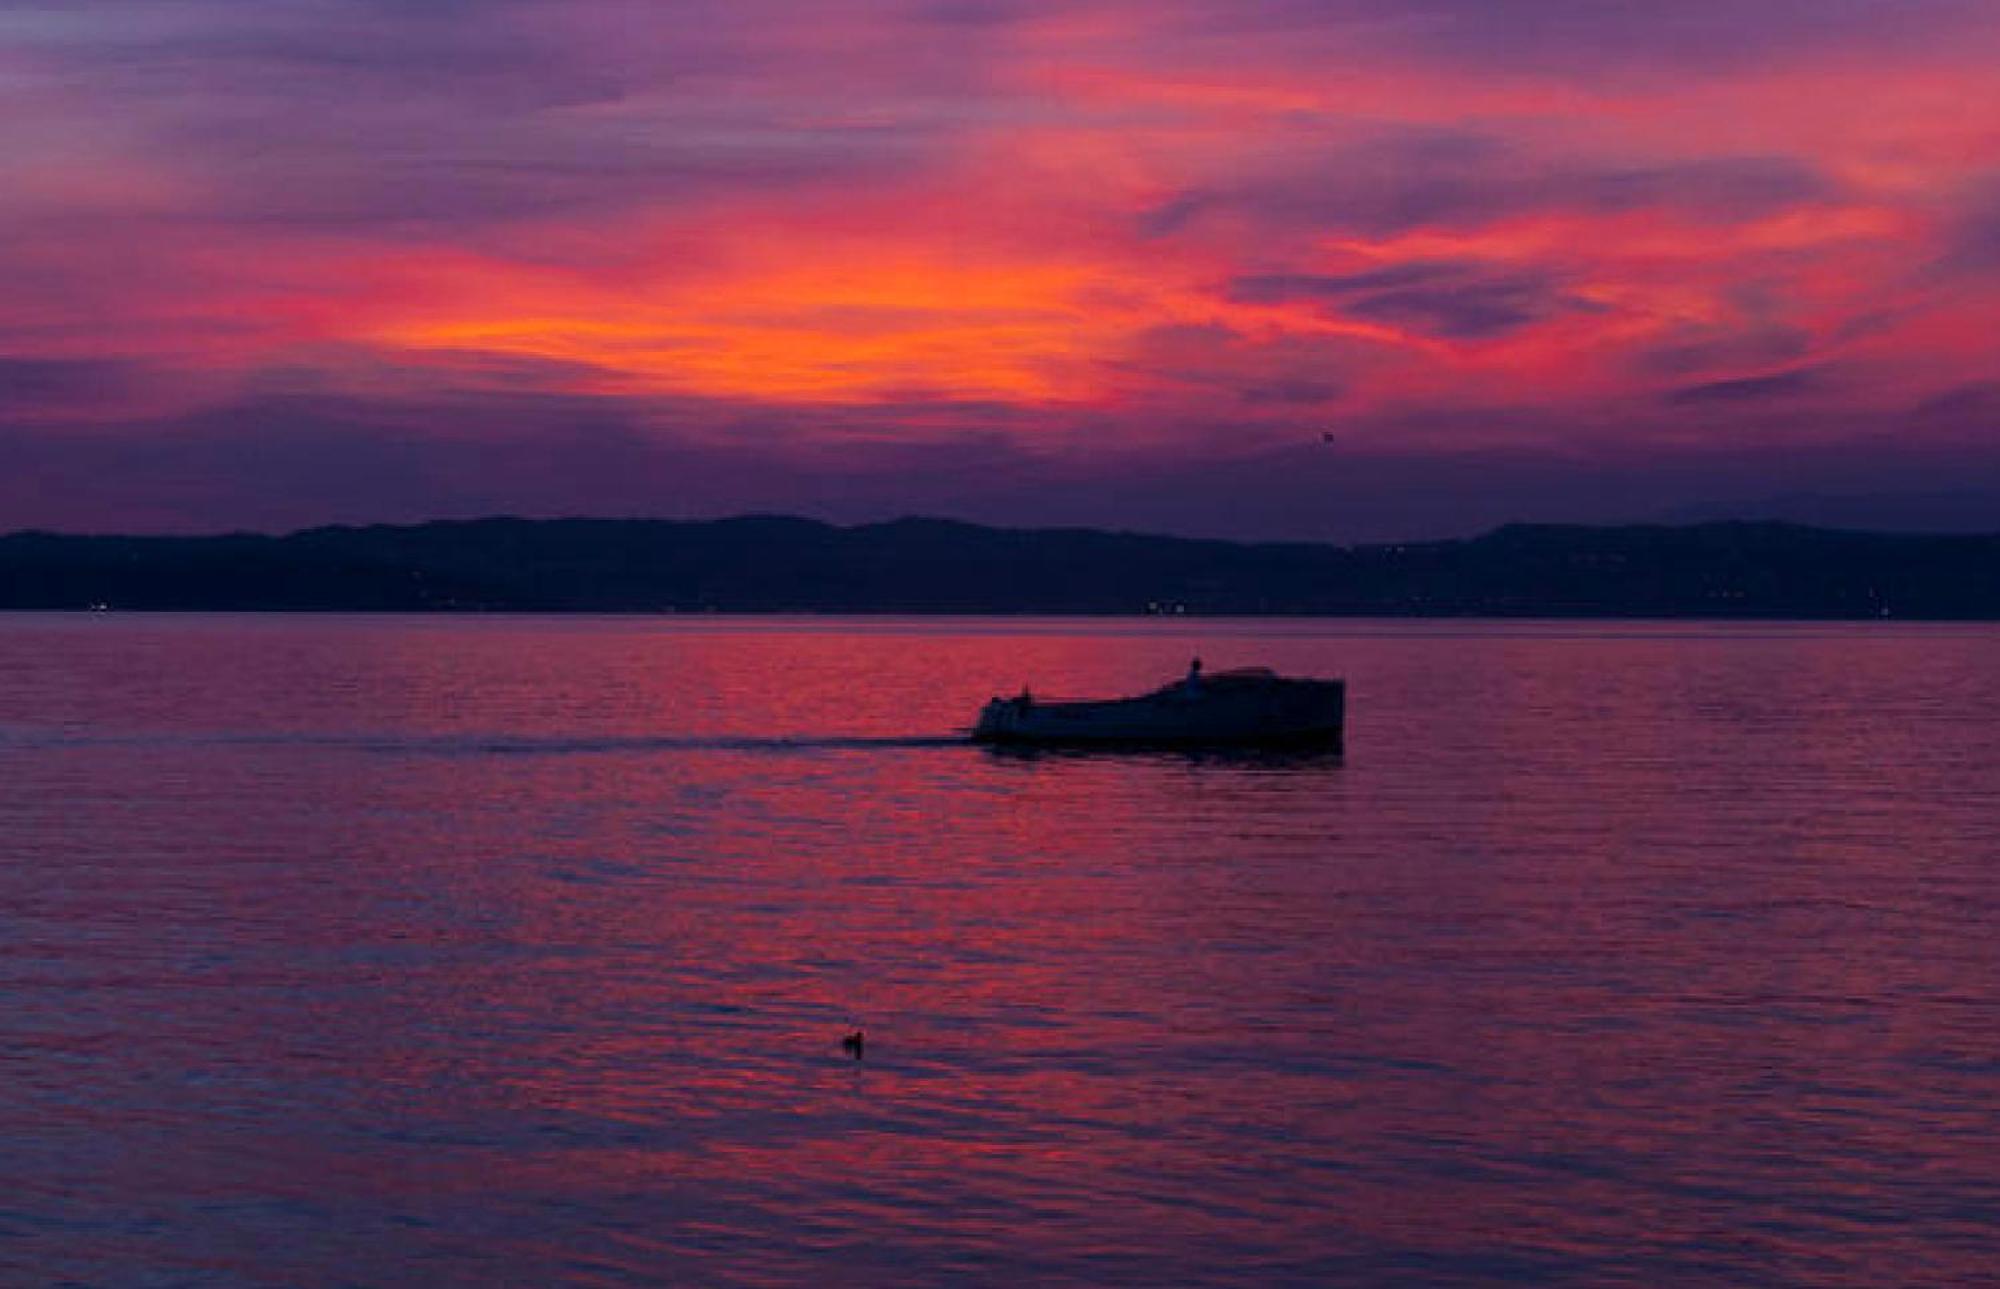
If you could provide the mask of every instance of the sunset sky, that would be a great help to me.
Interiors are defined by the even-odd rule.
[[[1790,494],[2000,498],[2000,6],[1992,0],[935,0],[0,0],[0,528],[193,531],[501,513],[697,516],[775,509],[853,520],[923,512],[1018,524],[1085,523],[1232,535],[1350,538],[1459,533],[1509,519],[1637,519]]]

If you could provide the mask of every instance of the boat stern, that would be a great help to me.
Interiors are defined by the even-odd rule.
[[[975,742],[1004,742],[1019,735],[1022,717],[1027,705],[1024,699],[993,697],[982,709],[971,736]]]

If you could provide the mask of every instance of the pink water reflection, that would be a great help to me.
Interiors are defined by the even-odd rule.
[[[184,1277],[305,1283],[1075,1279],[1157,1283],[1546,1280],[1819,1283],[1974,1277],[1995,1255],[1995,876],[2000,635],[1981,630],[991,624],[155,619],[11,622],[0,629],[3,986],[16,1003],[1,1179],[14,1195],[0,1266],[28,1279]],[[940,740],[993,689],[1119,691],[1174,673],[1196,647],[1215,665],[1251,660],[1351,678],[1357,715],[1346,758],[1006,757]],[[851,1021],[871,1037],[858,1065],[836,1046]]]

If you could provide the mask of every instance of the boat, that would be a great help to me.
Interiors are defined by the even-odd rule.
[[[1052,746],[1307,746],[1339,751],[1344,735],[1345,683],[1340,679],[1283,678],[1266,667],[1250,667],[1202,675],[1198,659],[1185,677],[1146,694],[1118,699],[1049,701],[1025,691],[1014,697],[995,697],[985,705],[971,735],[976,742],[996,744]]]

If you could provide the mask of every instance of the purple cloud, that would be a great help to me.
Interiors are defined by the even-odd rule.
[[[1945,274],[1979,277],[2000,273],[2000,176],[1974,184],[1953,221],[1941,267]]]
[[[1680,387],[1667,394],[1667,402],[1677,405],[1731,404],[1759,403],[1779,399],[1788,399],[1817,390],[1823,383],[1821,373],[1810,368],[1771,374],[1706,382]]]
[[[1882,136],[1827,142],[1805,112],[1745,110],[1797,87],[1763,71],[1803,67],[1864,97],[1880,87],[1825,52],[1925,52],[1886,71],[1978,97],[1984,4],[1968,0],[1643,4],[1619,0],[1157,0],[690,0],[671,6],[612,0],[16,0],[2,18],[8,183],[0,193],[0,443],[11,472],[3,514],[271,524],[516,509],[609,513],[815,506],[1055,515],[1034,487],[1061,483],[1075,519],[1104,488],[1147,481],[1106,513],[1216,524],[1224,506],[1318,525],[1313,496],[1366,506],[1314,458],[1229,473],[1229,454],[1339,431],[1340,440],[1459,455],[1475,443],[1640,454],[1757,416],[1801,440],[1872,442],[1882,462],[1899,432],[1992,439],[1979,347],[2000,262],[2000,199],[1949,110],[1881,93]],[[1571,351],[1537,347],[1536,324],[1603,307],[1608,325]],[[1436,347],[1324,334],[1328,316],[1461,343],[1441,362]],[[1845,361],[1864,362],[1902,414],[1843,405]],[[794,354],[797,372],[857,377],[817,404],[811,380],[758,382]],[[1243,490],[1205,510],[1198,485],[1222,476]],[[971,318],[994,340],[931,344]],[[751,390],[731,399],[587,391]],[[1523,469],[1519,503],[1562,501]],[[1478,351],[1505,338],[1526,376]],[[1461,477],[1412,467],[1376,483]],[[449,352],[482,342],[544,357]],[[91,429],[66,443],[47,431],[63,418]],[[980,402],[922,396],[946,388],[983,390]]]
[[[837,39],[845,22],[868,43],[856,56],[837,60],[797,36],[796,13],[774,0],[691,0],[666,17],[609,0],[457,0],[429,5],[325,0],[248,7],[224,0],[152,5],[126,0],[80,0],[73,4],[39,6],[20,48],[56,133],[101,120],[101,135],[140,131],[194,181],[183,188],[184,214],[231,222],[463,234],[489,223],[699,203],[718,197],[882,181],[943,153],[975,106],[989,53],[973,31],[940,15],[893,20],[891,6],[856,4],[822,14]]]
[[[1267,338],[1253,337],[1217,324],[1155,326],[1135,338],[1131,351],[1113,366],[1118,374],[1138,377],[1145,384],[1165,388],[1151,397],[1185,411],[1192,400],[1201,414],[1228,422],[1234,417],[1238,434],[1247,427],[1242,423],[1260,413],[1317,408],[1340,401],[1355,379],[1383,360],[1384,348],[1373,342],[1342,336],[1287,335]]]
[[[1217,216],[1241,217],[1286,230],[1317,229],[1379,239],[1425,228],[1467,229],[1531,211],[1567,211],[1600,216],[1654,208],[1699,221],[1722,223],[1745,221],[1829,197],[1840,191],[1837,184],[1805,161],[1781,156],[1697,157],[1643,164],[1579,160],[1509,142],[1495,136],[1455,131],[1378,129],[1363,138],[1329,148],[1306,146],[1268,156],[1262,164],[1189,188],[1145,213],[1141,228],[1156,238],[1181,233]]]
[[[130,364],[106,359],[51,359],[0,355],[0,418],[64,407],[97,404],[117,399],[130,391],[135,381],[135,370]]]
[[[1227,291],[1231,299],[1258,304],[1303,300],[1321,302],[1329,314],[1386,323],[1449,339],[1480,339],[1506,334],[1557,314],[1590,306],[1564,293],[1552,275],[1542,272],[1501,269],[1464,261],[1412,261],[1345,275],[1278,274],[1248,275],[1232,280]]]
[[[1642,374],[1683,377],[1714,370],[1769,367],[1794,363],[1809,352],[1811,338],[1805,330],[1779,323],[1752,321],[1739,326],[1677,327],[1667,341],[1647,347],[1634,355],[1633,367]]]
[[[1530,69],[1581,78],[1623,75],[1632,69],[1698,71],[1756,66],[1836,48],[1881,53],[1931,46],[1949,34],[1990,40],[1991,12],[1980,0],[1767,0],[1685,0],[1669,5],[1640,0],[1248,0],[1166,0],[1182,29],[1204,35],[1249,29],[1277,35],[1305,48],[1329,39],[1440,59],[1478,68]]]

